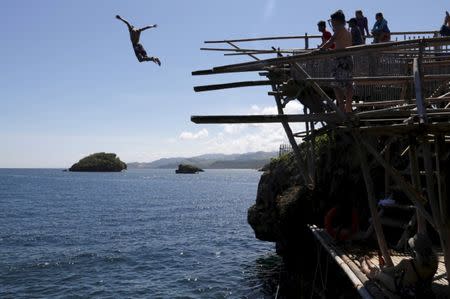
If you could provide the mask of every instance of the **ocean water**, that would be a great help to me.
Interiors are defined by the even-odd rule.
[[[0,298],[262,298],[273,298],[277,283],[279,262],[272,244],[256,240],[246,220],[247,209],[255,200],[260,173],[252,170],[211,170],[195,175],[176,175],[173,170],[132,170],[120,173],[72,173],[54,169],[48,170],[0,169]]]

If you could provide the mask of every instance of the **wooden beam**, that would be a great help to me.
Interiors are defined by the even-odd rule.
[[[302,35],[298,36],[275,36],[269,37],[249,38],[240,39],[220,40],[214,40],[206,41],[203,43],[208,44],[218,43],[239,42],[247,42],[260,41],[277,40],[298,39],[305,39],[305,35]],[[307,38],[314,38],[319,39],[323,37],[320,35],[308,35]]]
[[[410,137],[409,149],[410,171],[411,178],[413,185],[414,186],[416,190],[422,190],[420,179],[420,170],[418,164],[416,149],[416,143],[414,139]],[[420,213],[418,209],[416,209],[417,227],[417,232],[420,233],[426,233],[426,221],[422,214]]]
[[[367,134],[390,135],[402,135],[414,133],[414,134],[431,133],[437,133],[446,134],[450,133],[450,123],[437,123],[435,124],[396,124],[381,126],[367,126],[359,127],[358,130]],[[348,127],[340,127],[340,129],[348,130]]]
[[[350,82],[354,82],[360,85],[367,85],[384,84],[388,85],[397,84],[402,84],[406,82],[413,81],[415,77],[411,76],[371,76],[369,77],[354,77],[347,80]],[[450,79],[450,74],[434,74],[430,75],[426,75],[422,78],[426,81],[441,81],[441,80],[445,81]],[[329,84],[333,83],[337,80],[334,78],[309,78],[305,81],[313,81],[318,83]]]
[[[193,91],[200,92],[218,90],[225,89],[238,88],[245,87],[260,86],[264,86],[271,85],[273,81],[269,80],[262,80],[258,81],[245,81],[220,84],[211,85],[195,86]]]
[[[369,101],[363,102],[353,103],[354,108],[355,107],[369,107],[386,106],[390,106],[406,104],[406,101],[402,100],[388,100],[386,101],[372,101],[374,102]],[[444,96],[446,97],[430,97],[425,99],[425,103],[428,105],[438,103],[450,101],[450,97],[448,96]],[[410,105],[406,105],[403,107],[410,107]],[[413,102],[416,99],[412,99]],[[403,108],[401,105],[399,108]]]
[[[374,148],[368,143],[365,140],[361,139],[361,143],[372,156],[388,171],[391,177],[402,189],[407,196],[412,202],[424,217],[430,224],[430,225],[436,229],[436,225],[432,216],[428,212],[425,208],[423,204],[427,200],[421,195],[420,191],[416,190],[410,183],[406,181],[400,173],[382,158]]]
[[[191,121],[198,124],[213,124],[236,123],[279,123],[287,121],[288,122],[306,122],[317,121],[334,122],[338,122],[341,120],[333,113],[328,113],[324,114],[295,115],[243,115],[227,116],[223,115],[203,116],[191,116]]]
[[[300,172],[305,182],[306,186],[312,190],[315,188],[315,183],[313,178],[309,175],[308,170],[303,161],[302,155],[301,154],[300,149],[296,141],[292,130],[289,125],[289,121],[285,117],[285,116],[281,102],[281,98],[278,94],[274,96],[277,107],[278,112],[278,116],[281,117],[281,123],[284,129],[292,148],[298,164]],[[276,91],[277,89],[275,84],[272,85],[272,91]]]
[[[373,84],[401,84],[408,81],[412,81],[414,77],[410,76],[373,76],[369,77],[354,77],[350,79],[347,80],[350,82],[354,82],[358,84],[358,85]],[[322,83],[326,83],[328,84],[333,83],[337,80],[334,78],[325,78],[321,77],[323,78],[309,78],[305,80],[308,81],[313,81],[318,83],[318,84]]]
[[[372,219],[372,223],[377,239],[380,250],[385,261],[387,266],[393,266],[393,263],[389,253],[382,226],[378,213],[377,203],[376,201],[373,183],[365,152],[363,151],[361,143],[362,138],[358,131],[354,131],[352,135],[354,136],[355,140],[356,149],[359,157],[360,163],[361,168],[366,187],[367,196]]]
[[[227,42],[228,44],[237,50],[241,50],[240,48],[231,42]],[[251,54],[246,54],[249,56],[253,58],[258,61],[260,60],[259,58]]]

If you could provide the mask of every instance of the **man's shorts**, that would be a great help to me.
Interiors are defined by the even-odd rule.
[[[333,87],[342,89],[353,86],[352,78],[353,68],[353,60],[351,56],[345,56],[343,57],[338,57],[334,60],[334,64],[332,70],[332,75],[335,79],[335,82],[331,83]]]
[[[141,59],[147,57],[147,53],[144,48],[140,43],[133,45],[133,48],[138,59]]]

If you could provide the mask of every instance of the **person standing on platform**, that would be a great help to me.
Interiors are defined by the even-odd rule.
[[[349,30],[352,36],[352,46],[364,44],[363,37],[359,27],[357,26],[357,22],[356,18],[351,18],[348,22],[349,26]]]
[[[366,39],[366,36],[369,36],[370,34],[368,27],[368,21],[366,17],[363,14],[362,10],[357,10],[355,13],[355,14],[357,25],[362,35],[364,43],[365,43]]]
[[[339,56],[334,59],[332,70],[332,74],[335,79],[332,85],[334,90],[338,106],[343,112],[350,113],[352,112],[353,82],[352,83],[353,69],[353,60],[351,56]],[[336,50],[340,50],[350,46],[352,46],[352,37],[350,32],[345,27],[346,22],[344,13],[340,9],[331,15],[331,22],[334,33],[330,39],[318,49],[322,50],[330,48],[334,45]]]

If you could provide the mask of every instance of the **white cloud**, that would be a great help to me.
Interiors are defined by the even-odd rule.
[[[288,142],[285,132],[282,125],[278,123],[267,123],[257,124],[224,124],[220,126],[215,126],[209,133],[205,128],[196,133],[188,132],[182,132],[177,140],[195,140],[193,146],[202,153],[224,153],[228,154],[235,153],[241,153],[259,151],[277,151],[280,145]],[[242,113],[251,115],[266,114],[278,114],[276,105],[270,106],[260,106],[254,105],[249,107],[247,112]],[[303,106],[297,101],[290,101],[284,110],[285,114],[298,114],[303,113]],[[290,127],[294,133],[304,131],[305,128],[303,123],[290,123]],[[299,138],[297,141],[302,142]]]
[[[224,126],[223,124],[223,129],[224,133],[231,134],[231,135],[238,134],[242,132],[249,127],[247,124],[225,124]]]
[[[196,133],[189,132],[185,132],[187,131],[181,133],[179,137],[179,139],[184,140],[194,140],[207,138],[209,134],[207,129],[203,129]]]
[[[206,152],[237,153],[260,151],[274,151],[278,149],[280,144],[287,142],[287,138],[284,130],[281,124],[276,123],[264,124],[228,124],[222,125],[222,131],[212,135],[203,141],[203,146]],[[262,107],[254,105],[249,108],[248,113],[253,115],[264,114],[278,114],[276,106],[268,106]],[[298,114],[303,112],[302,105],[297,101],[293,101],[288,104],[284,110],[285,114]],[[293,132],[304,131],[304,124],[296,123],[290,123]]]

